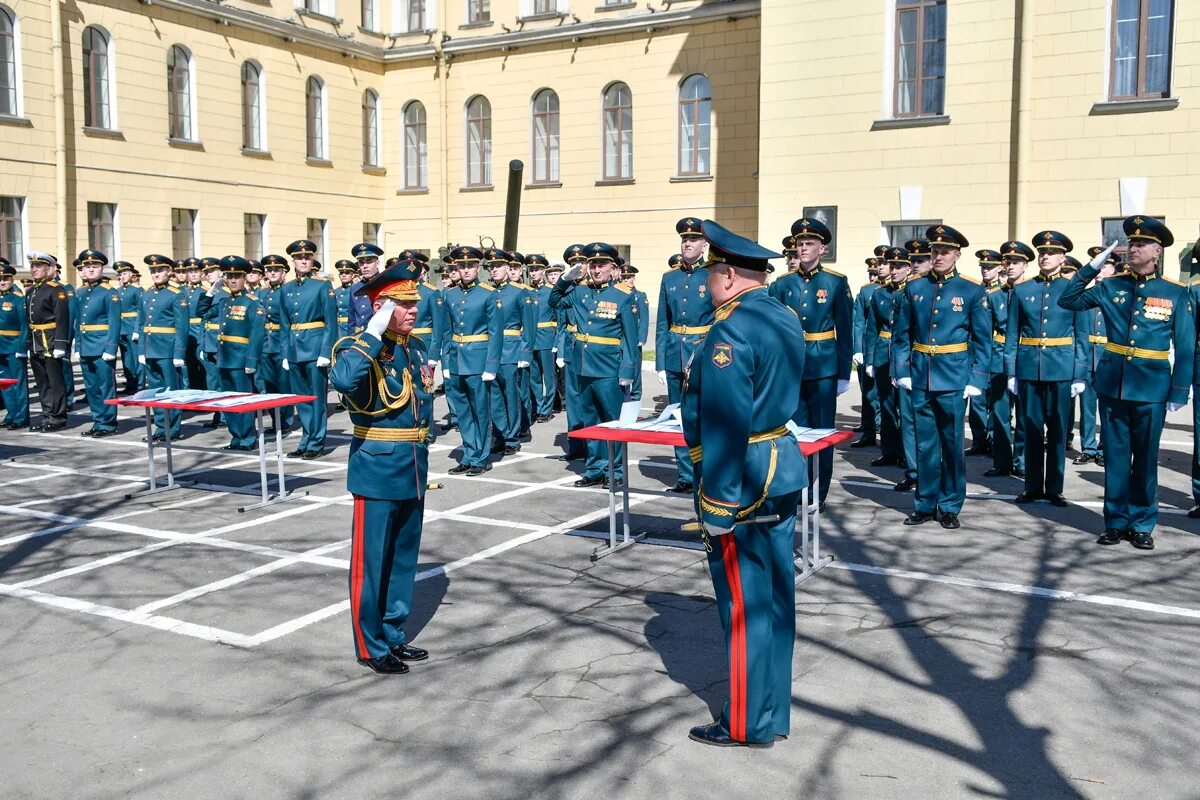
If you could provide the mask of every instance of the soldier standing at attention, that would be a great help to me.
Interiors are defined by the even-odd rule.
[[[338,338],[352,335],[355,331],[350,319],[352,307],[353,292],[358,278],[358,268],[356,262],[348,259],[341,259],[334,264],[341,284],[335,288],[335,296],[337,315]]]
[[[550,295],[550,306],[557,310],[568,309],[577,326],[572,362],[578,374],[580,424],[586,427],[617,419],[633,381],[634,371],[641,367],[636,358],[636,344],[638,340],[637,310],[631,290],[615,281],[619,276],[617,249],[608,243],[594,242],[583,248],[587,256],[587,283],[577,283],[584,267],[577,263],[557,281]],[[609,489],[607,444],[597,440],[587,440],[588,455],[583,476],[573,484],[578,487],[602,485]],[[623,445],[614,448],[613,478],[618,486],[624,482]]]
[[[976,399],[972,398],[968,404],[968,424],[971,432],[972,446],[965,451],[967,456],[989,456],[991,452],[991,402],[989,392],[986,388],[983,397]],[[982,284],[989,297],[989,308],[991,308],[991,293],[1001,285],[1000,274],[1002,258],[998,251],[987,249],[980,249],[975,254],[980,269]],[[1003,374],[1003,343],[996,343],[994,338],[994,344],[992,358],[992,368],[997,368]],[[992,308],[992,314],[998,313]]]
[[[163,255],[153,254],[145,257],[144,262],[149,269],[153,285],[142,294],[137,325],[140,346],[139,363],[143,367],[144,383],[148,389],[173,390],[179,388],[179,374],[183,367],[188,335],[189,305],[179,289],[170,285],[171,270],[175,263]],[[163,441],[168,431],[173,440],[181,439],[181,413],[176,410],[165,411],[155,410],[156,431],[152,436],[152,441]]]
[[[205,377],[204,389],[215,391],[222,389],[218,360],[218,336],[220,328],[219,322],[208,313],[201,313],[202,321],[201,325],[202,333],[199,352]],[[211,307],[214,294],[218,300],[223,295],[221,262],[217,259],[205,258],[204,263],[203,275],[209,286],[197,301],[196,312],[201,311],[200,302],[204,299],[205,311]],[[214,412],[213,417],[203,427],[214,429],[224,425],[221,412]],[[218,287],[215,292],[212,287]]]
[[[1125,218],[1122,228],[1129,242],[1128,274],[1115,276],[1089,288],[1115,243],[1076,273],[1058,303],[1072,312],[1099,307],[1104,316],[1108,338],[1095,381],[1100,404],[1105,466],[1104,531],[1096,543],[1113,546],[1127,537],[1135,549],[1154,549],[1153,532],[1157,520],[1158,450],[1166,413],[1187,404],[1195,370],[1196,333],[1192,300],[1188,287],[1158,275],[1164,248],[1174,244],[1172,232],[1159,220],[1141,215]]]
[[[634,379],[629,398],[640,400],[642,396],[642,375],[643,349],[648,339],[650,321],[647,295],[636,288],[636,277],[638,273],[638,268],[631,264],[623,264],[621,270],[621,283],[630,289],[634,297],[638,318],[637,367],[634,374]]]
[[[349,595],[354,646],[358,663],[380,674],[401,674],[410,671],[406,661],[427,660],[428,652],[409,643],[404,627],[411,609],[421,536],[428,471],[428,440],[433,408],[433,370],[424,362],[425,349],[412,347],[410,337],[419,300],[417,262],[402,260],[355,290],[371,301],[374,312],[361,333],[337,341],[331,379],[349,411],[353,425],[346,485],[354,497]]]
[[[81,252],[78,257],[83,284],[76,293],[79,310],[76,338],[86,396],[93,421],[92,427],[79,435],[100,438],[117,434],[117,410],[115,405],[106,405],[105,401],[116,397],[116,363],[121,324],[120,313],[121,302],[118,294],[103,278],[104,269],[108,261],[107,256],[98,250],[90,249]]]
[[[443,388],[447,403],[447,422],[441,426],[441,432],[447,432],[458,427],[459,413],[466,401],[464,396],[457,388],[447,371],[447,354],[451,345],[450,334],[453,328],[450,316],[451,298],[461,292],[459,267],[454,260],[454,250],[452,249],[445,254],[443,287],[439,290],[442,307],[443,330],[439,337],[439,349],[436,356],[442,368]]]
[[[1084,377],[1085,389],[1079,396],[1080,409],[1079,428],[1081,454],[1072,461],[1076,465],[1084,465],[1092,461],[1103,468],[1104,462],[1101,450],[1101,437],[1103,433],[1098,424],[1098,399],[1095,389],[1095,376],[1104,352],[1107,337],[1103,315],[1098,307],[1081,312],[1085,317],[1085,323],[1088,333],[1087,342],[1083,345],[1085,368]],[[1114,275],[1117,269],[1116,258],[1110,254],[1094,279],[1098,283]],[[1089,258],[1094,258],[1104,251],[1104,247],[1094,246],[1088,249]]]
[[[898,399],[899,391],[893,386],[891,370],[891,351],[893,308],[896,295],[905,285],[910,267],[908,252],[899,246],[887,249],[879,266],[880,283],[878,290],[873,293],[867,311],[864,339],[866,372],[873,378],[877,390],[881,421],[879,432],[880,456],[871,462],[872,466],[897,466],[904,463],[904,452],[900,426]]]
[[[574,363],[575,337],[578,327],[573,310],[569,305],[554,309],[561,326],[556,365],[562,369],[564,402],[568,432],[583,427],[579,405],[581,393],[578,366]],[[566,452],[558,458],[565,461],[579,460],[587,457],[587,446],[585,441],[567,437],[565,443]],[[575,243],[565,249],[563,257],[568,269],[577,265],[586,265],[587,259],[583,244]],[[558,282],[554,279],[551,283],[552,288]]]
[[[245,291],[248,295],[253,296],[258,300],[258,291],[261,287],[265,272],[260,260],[251,259],[247,259],[248,266],[245,278]]]
[[[284,278],[290,269],[286,257],[270,253],[261,260],[266,280],[256,295],[264,307],[266,336],[262,358],[255,376],[255,391],[259,393],[290,393],[289,377],[283,366],[286,351],[281,333],[281,312],[280,299]],[[286,406],[279,409],[279,420],[284,435],[294,427],[294,407]]]
[[[1059,508],[1069,505],[1062,495],[1065,477],[1065,447],[1070,400],[1083,391],[1084,364],[1081,341],[1087,337],[1084,315],[1064,309],[1057,303],[1069,281],[1061,276],[1062,265],[1073,244],[1063,233],[1047,230],[1034,235],[1040,273],[1034,278],[1015,287],[1009,302],[1007,333],[1004,353],[1009,389],[1020,397],[1023,410],[1018,423],[1024,426],[1027,463],[1024,489],[1016,498],[1016,503],[1025,504],[1043,498]]]
[[[894,360],[892,366],[892,380],[896,394],[899,413],[904,454],[904,477],[892,488],[896,491],[912,491],[916,485],[917,471],[916,436],[911,392],[898,385]],[[930,250],[928,242],[922,239],[915,239],[905,242],[904,249],[908,252],[911,265],[907,281],[911,282],[929,274],[931,267]],[[893,360],[895,356],[895,349],[893,345]]]
[[[182,296],[187,300],[189,311],[187,349],[185,355],[185,369],[181,376],[180,388],[203,389],[208,388],[208,371],[205,365],[203,345],[204,333],[202,315],[199,308],[200,300],[207,290],[202,280],[203,276],[211,269],[219,270],[219,260],[211,257],[186,259],[185,283],[180,287]]]
[[[944,529],[959,528],[959,515],[966,493],[963,428],[966,399],[981,396],[988,379],[992,345],[991,324],[984,288],[976,281],[957,274],[956,265],[962,248],[968,246],[967,238],[950,226],[936,225],[927,231],[932,257],[932,269],[928,276],[910,281],[897,301],[893,338],[897,381],[912,393],[917,453],[917,480],[914,512],[905,519],[904,525],[919,525],[936,518]]]
[[[702,227],[710,245],[708,288],[716,307],[714,322],[688,370],[683,408],[684,435],[695,463],[698,509],[730,670],[729,696],[716,722],[691,729],[690,739],[713,746],[769,747],[789,735],[795,629],[794,542],[796,509],[802,488],[808,484],[806,462],[788,430],[802,396],[800,384],[804,369],[803,331],[795,315],[768,294],[765,283],[768,260],[778,255],[705,219]]]
[[[71,343],[71,325],[70,300],[64,286],[56,280],[57,263],[54,257],[46,253],[34,252],[27,255],[34,284],[25,297],[29,339],[27,349],[31,359],[30,363],[41,401],[43,422],[30,428],[34,431],[52,432],[64,428],[67,423],[67,403],[63,364]]]
[[[402,260],[411,260],[419,266],[418,292],[420,296],[417,312],[417,319],[410,336],[425,349],[426,366],[434,368],[435,372],[440,365],[441,353],[444,347],[443,340],[447,323],[444,303],[441,291],[437,286],[428,281],[429,269],[427,258],[420,251],[406,250],[399,255]]]
[[[832,238],[829,229],[818,220],[802,218],[792,224],[791,233],[796,240],[800,265],[798,271],[782,277],[768,287],[771,295],[796,312],[804,329],[805,371],[796,423],[802,427],[833,428],[835,424],[837,396],[849,390],[853,349],[852,323],[853,317],[853,299],[845,275],[823,268],[821,258]],[[827,497],[832,475],[833,457],[832,448],[827,448],[818,454],[819,502],[822,510]]]
[[[120,299],[120,331],[119,344],[125,394],[134,394],[141,386],[141,369],[137,359],[138,349],[134,337],[137,332],[137,324],[138,310],[143,289],[140,285],[140,274],[134,265],[127,261],[118,261],[114,264],[120,284],[116,290]]]
[[[253,393],[253,376],[257,369],[265,337],[265,313],[261,302],[245,292],[245,277],[249,268],[249,262],[240,256],[228,255],[219,261],[224,275],[215,281],[207,293],[212,305],[206,312],[206,323],[214,321],[218,328],[218,348],[216,361],[219,372],[219,389],[223,391]],[[248,451],[256,449],[256,434],[253,415],[247,413],[227,414],[227,425],[231,439],[225,450]]]
[[[360,279],[364,285],[379,273],[381,266],[381,258],[384,251],[377,244],[366,242],[360,242],[351,248],[351,254],[357,261]],[[361,331],[373,314],[370,303],[365,295],[353,294],[351,302],[350,324],[353,331]]]
[[[29,354],[29,325],[25,297],[15,286],[16,268],[0,256],[0,378],[16,379],[17,383],[6,389],[0,390],[0,402],[6,410],[5,418],[0,425],[7,430],[16,430],[29,426],[29,403],[26,364]]]
[[[280,319],[282,343],[284,350],[283,368],[288,374],[292,394],[314,395],[317,400],[299,405],[297,410],[302,428],[302,436],[296,449],[287,454],[293,458],[316,459],[323,455],[327,428],[328,368],[337,331],[335,292],[327,281],[314,275],[316,245],[310,240],[298,240],[288,245],[286,252],[292,258],[296,279],[284,284],[280,292]]]
[[[854,298],[852,323],[853,359],[858,376],[861,393],[861,422],[859,429],[864,435],[850,445],[854,448],[873,446],[877,443],[877,389],[873,378],[866,373],[866,365],[864,334],[871,297],[878,288],[879,259],[873,256],[865,259],[868,272],[869,281],[861,287],[858,295]]]
[[[535,413],[534,422],[543,423],[552,419],[556,385],[555,353],[558,325],[554,310],[549,307],[549,296],[551,288],[547,283],[546,271],[550,264],[544,255],[530,254],[526,260],[529,267],[531,287],[536,310],[533,355],[531,362],[531,390]]]
[[[1020,282],[1028,263],[1036,258],[1033,249],[1023,242],[1011,240],[1000,245],[1003,280],[999,287],[987,289],[993,332],[993,352],[989,385],[989,395],[991,399],[991,447],[993,466],[984,472],[985,477],[1013,476],[1024,479],[1024,447],[1025,433],[1021,400],[1010,388],[1003,355],[1007,340],[1009,311],[1015,289]]]
[[[669,404],[679,403],[682,399],[684,376],[689,362],[713,322],[713,304],[707,288],[708,271],[703,261],[707,244],[700,230],[701,220],[692,216],[677,221],[676,230],[681,240],[678,266],[663,275],[660,285],[656,324],[655,367],[660,383],[666,386]],[[667,491],[689,494],[693,492],[694,481],[692,465],[686,447],[676,447],[677,482]]]
[[[534,314],[531,303],[527,303],[527,290],[509,281],[509,270],[513,255],[500,248],[489,248],[483,252],[483,267],[490,272],[496,312],[499,316],[503,339],[498,368],[488,387],[493,442],[490,452],[512,455],[520,451],[521,407],[520,386],[518,371],[523,365],[527,366],[532,356],[532,336],[531,325]]]

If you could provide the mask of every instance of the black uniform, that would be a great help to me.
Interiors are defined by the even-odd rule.
[[[63,373],[63,358],[54,358],[55,351],[69,352],[71,333],[68,296],[63,286],[56,280],[36,282],[26,296],[30,340],[29,344],[30,362],[40,397],[43,417],[41,429],[50,430],[64,427],[67,421],[67,399]]]

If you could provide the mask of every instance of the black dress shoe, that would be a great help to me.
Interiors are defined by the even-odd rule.
[[[53,432],[61,430],[65,428],[67,424],[65,421],[61,423],[47,423],[40,426],[40,432]]]
[[[1200,518],[1200,504],[1196,504],[1192,509],[1187,512],[1187,517],[1194,519]]]
[[[151,443],[165,442],[166,438],[164,434],[159,433],[155,433],[151,438]]]
[[[573,486],[582,488],[602,485],[605,480],[603,477],[599,476],[592,477],[584,476],[574,482]]]
[[[824,513],[826,509],[826,501],[819,501],[818,506],[818,513]]]
[[[117,435],[119,431],[104,429],[93,429],[90,434],[92,438],[103,438]]]
[[[1028,504],[1044,498],[1044,494],[1038,492],[1023,491],[1016,496],[1015,501],[1018,504]]]
[[[969,456],[985,456],[990,455],[990,448],[983,444],[979,445],[974,445],[965,451],[964,455]]]
[[[1072,460],[1072,463],[1076,465],[1084,465],[1091,462],[1093,459],[1093,457],[1087,453],[1083,453]]]
[[[402,660],[413,661],[419,661],[428,659],[428,651],[420,648],[405,644],[391,647],[390,651],[392,655]]]
[[[1107,529],[1096,540],[1097,544],[1104,545],[1115,545],[1121,542],[1125,537],[1125,532],[1114,529]]]
[[[624,484],[624,480],[622,479],[615,480],[615,484],[610,484],[609,478],[605,477],[602,482],[602,488],[610,490],[614,487],[618,489],[622,488]]]
[[[733,740],[725,729],[717,721],[708,725],[700,726],[691,729],[689,736],[691,740],[710,745],[721,747],[734,747],[767,748],[772,747],[774,742],[755,743]]]
[[[1069,503],[1062,494],[1049,493],[1044,496],[1050,503],[1052,505],[1058,507],[1068,507]]]
[[[508,446],[503,449],[503,455],[509,456],[517,454],[520,450],[520,446]]]
[[[945,529],[958,529],[960,526],[959,518],[957,514],[953,512],[942,512],[938,519],[940,525]]]
[[[906,476],[892,488],[896,491],[909,491],[915,488],[916,484],[915,480]]]
[[[221,449],[229,451],[248,451],[255,450],[257,446],[251,445],[240,445],[231,443],[221,448]]]
[[[865,431],[866,430],[864,425],[860,425],[855,427],[851,430],[854,432],[861,433]]]
[[[321,449],[316,450],[311,450],[305,451],[301,457],[306,460],[313,460],[322,457],[325,453],[325,451]]]
[[[1023,479],[1027,476],[1024,469],[1015,467],[1011,470],[1011,474],[1015,477]]]
[[[469,477],[477,476],[482,474],[490,468],[485,468],[477,466],[472,466],[466,471],[465,475]]]
[[[79,435],[85,437],[92,437],[96,432],[96,430],[93,426],[93,428],[80,432]]]
[[[210,420],[202,424],[202,427],[209,429],[216,429],[220,424],[218,420]]]
[[[553,415],[539,415],[535,418],[535,422],[539,423],[543,423],[551,421],[553,419]]]
[[[868,434],[851,443],[851,448],[859,448],[877,445],[877,440],[875,434]]]
[[[898,466],[898,461],[892,458],[881,456],[870,461],[871,466],[881,467],[884,466]]]
[[[990,468],[983,473],[984,477],[996,477],[1007,476],[1012,474],[1011,470],[1004,470],[997,468]]]
[[[1134,548],[1142,550],[1153,550],[1155,546],[1151,532],[1131,532],[1129,536],[1130,542]]]
[[[682,494],[692,494],[694,491],[694,484],[690,482],[680,481],[667,490],[668,492]]]
[[[371,658],[357,658],[358,663],[369,668],[377,673],[384,674],[403,674],[409,672],[409,667],[394,654],[389,652],[386,656]]]
[[[907,526],[913,526],[920,525],[935,519],[935,514],[921,511],[914,511],[904,520],[903,524]]]
[[[1105,463],[1103,455],[1098,455],[1093,458],[1094,463],[1099,466],[1104,467]]]
[[[441,433],[446,433],[456,429],[458,426],[451,424],[444,424],[440,426]]]
[[[306,451],[298,448],[285,454],[287,458],[301,458],[305,456]]]

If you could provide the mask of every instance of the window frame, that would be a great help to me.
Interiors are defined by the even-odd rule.
[[[381,31],[382,23],[381,17],[380,0],[360,0],[360,6],[361,26],[364,30],[377,33]]]
[[[267,227],[267,215],[250,212],[243,212],[243,244],[244,256],[249,259],[260,260],[268,252],[266,235]],[[258,240],[257,254],[252,246],[251,238],[255,236]],[[257,231],[253,230],[251,220],[257,227]]]
[[[83,82],[83,127],[109,131],[118,131],[116,84],[116,45],[113,37],[106,29],[98,25],[87,25],[81,34],[81,66]],[[94,62],[97,51],[89,49],[88,42],[89,31],[99,37],[104,44],[104,49],[102,55],[104,68],[98,72],[103,81],[103,108],[107,118],[102,123],[95,118],[96,82],[100,80]]]
[[[6,257],[12,265],[19,266],[24,258],[27,238],[26,223],[26,197],[18,195],[2,195],[0,199],[0,256]],[[14,208],[14,213],[10,215],[5,214],[5,207],[6,201],[12,201]],[[7,237],[8,227],[16,231],[17,238],[11,239]]]
[[[306,237],[315,243],[317,252],[312,257],[321,263],[321,272],[326,271],[324,260],[324,256],[326,249],[326,236],[328,228],[328,218],[306,218]],[[313,223],[318,223],[315,227]]]
[[[0,35],[9,37],[11,41],[12,61],[12,109],[9,113],[0,109],[0,117],[15,118],[22,118],[24,114],[23,91],[23,74],[22,70],[20,21],[14,10],[4,4],[0,3],[0,16],[6,18],[9,24],[10,31]],[[4,65],[0,63],[0,72],[4,69]]]
[[[463,185],[467,188],[492,188],[492,118],[490,101],[485,95],[477,94],[470,97],[464,107],[464,125],[466,157],[464,164],[465,180]],[[478,128],[480,176],[478,181],[472,180],[472,144],[471,135],[474,128]],[[485,113],[474,120],[471,115],[471,108],[477,101],[481,103]]]
[[[1165,88],[1160,92],[1146,92],[1145,87],[1147,76],[1146,52],[1148,43],[1149,13],[1151,0],[1139,0],[1138,25],[1138,50],[1135,74],[1136,93],[1132,94],[1117,94],[1118,27],[1119,0],[1112,0],[1109,22],[1108,97],[1109,102],[1122,102],[1171,98],[1175,45],[1176,0],[1165,0],[1168,5],[1168,31],[1166,49]]]
[[[168,50],[167,68],[168,82],[168,135],[170,139],[181,141],[195,142],[199,140],[197,125],[195,63],[192,52],[185,45],[173,44]],[[177,71],[183,70],[183,88],[177,88]],[[177,108],[176,104],[180,94],[186,102],[186,108]],[[182,56],[183,65],[172,63],[177,56]],[[181,130],[175,126],[180,123],[186,124],[186,130]]]
[[[361,106],[362,116],[362,166],[368,168],[377,168],[381,166],[380,159],[380,151],[381,129],[380,123],[381,111],[381,102],[379,92],[369,87],[363,91]]]
[[[119,247],[119,205],[115,203],[88,201],[86,206],[89,248],[99,250],[107,255],[112,261],[120,258]],[[98,220],[93,214],[93,210],[99,211],[103,209],[110,209],[108,221]],[[108,242],[99,240],[106,226],[110,234]]]
[[[893,43],[892,114],[893,119],[912,119],[945,116],[947,75],[946,46],[948,39],[948,0],[895,0]],[[926,111],[922,109],[924,84],[926,80],[924,73],[924,54],[926,43],[943,42],[943,51],[941,107],[935,111]],[[916,27],[918,38],[912,45],[916,51],[915,80],[901,82],[901,62],[903,46],[901,39],[901,14],[915,11],[917,15]],[[945,38],[928,41],[925,37],[925,9],[935,6],[946,7],[946,20],[943,32]],[[914,112],[901,112],[901,83],[913,83]]]
[[[267,151],[267,131],[265,71],[260,63],[253,59],[247,59],[242,63],[241,72],[242,128],[242,149],[261,152]],[[246,134],[251,130],[248,104],[247,88],[249,84],[246,78],[247,69],[253,72],[255,91],[254,101],[257,106],[257,123],[252,127],[257,143],[250,143]]]
[[[177,261],[190,257],[197,257],[199,252],[198,243],[198,221],[199,213],[197,209],[171,207],[172,257]],[[185,233],[190,242],[190,248],[180,248],[179,233]],[[186,215],[187,219],[181,219],[181,215]]]
[[[680,83],[677,90],[677,167],[676,176],[681,177],[708,177],[713,174],[712,141],[712,80],[704,73],[698,72],[687,75]],[[690,156],[692,169],[684,169],[684,123],[686,107],[695,107],[695,117]],[[684,97],[684,92],[690,80],[701,77],[707,86],[707,90],[703,96],[693,99]],[[700,152],[704,149],[699,146],[699,131],[701,127],[707,128],[707,139],[708,162],[705,169],[700,170]],[[703,126],[700,123],[700,113],[707,102],[707,109]]]
[[[903,247],[905,242],[914,239],[924,238],[925,231],[930,227],[943,224],[943,220],[939,218],[907,220],[885,220],[880,223],[891,245]],[[914,228],[913,235],[903,237],[898,240],[892,235],[894,230],[903,227]]]
[[[491,5],[490,0],[466,0],[466,16],[468,25],[478,25],[491,22]],[[483,8],[486,3],[487,7]]]
[[[613,81],[604,88],[601,95],[601,112],[602,116],[601,133],[601,181],[618,181],[633,180],[633,143],[634,139],[632,90],[624,81]],[[614,147],[617,170],[615,175],[608,172],[609,138],[609,111],[615,111],[617,115],[617,137]],[[610,92],[617,90],[618,95],[622,87],[628,95],[628,105],[621,105],[618,98],[618,105],[610,105],[608,99]],[[628,171],[623,169],[622,146],[626,138],[626,129],[621,123],[627,118],[628,124]]]
[[[403,172],[402,181],[403,190],[428,190],[428,129],[427,112],[422,102],[414,99],[405,104],[402,113],[402,146],[404,151],[402,155]],[[420,121],[409,121],[412,112],[420,112]],[[416,131],[417,140],[410,143],[411,131]],[[415,166],[409,159],[414,153],[416,160]],[[415,168],[416,180],[413,182],[413,172]]]
[[[328,122],[326,84],[319,75],[313,74],[307,77],[305,83],[306,153],[306,158],[321,161],[328,161]],[[312,91],[315,85],[316,91]]]
[[[551,185],[560,183],[561,169],[561,101],[556,92],[549,88],[543,88],[536,91],[531,98],[531,185]],[[548,98],[546,110],[539,110],[538,106],[541,98]],[[539,170],[539,158],[544,166],[544,173]],[[545,134],[544,136],[539,129],[539,121]]]
[[[361,241],[375,244],[379,244],[379,238],[382,231],[382,223],[376,222],[363,222],[361,231],[362,235]]]

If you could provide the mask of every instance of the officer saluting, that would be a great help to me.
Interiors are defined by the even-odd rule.
[[[1059,300],[1059,305],[1074,312],[1098,307],[1104,316],[1108,340],[1094,379],[1100,400],[1105,466],[1104,532],[1096,542],[1112,546],[1127,537],[1135,548],[1149,550],[1154,548],[1153,533],[1157,518],[1157,464],[1159,444],[1167,410],[1175,411],[1188,402],[1195,368],[1196,335],[1193,304],[1187,287],[1156,274],[1165,248],[1174,243],[1172,232],[1161,222],[1151,217],[1135,216],[1124,219],[1123,230],[1129,242],[1128,262],[1131,273],[1114,276],[1088,289],[1116,242],[1077,272]],[[1174,348],[1174,365],[1168,360]]]
[[[1079,394],[1079,415],[1080,454],[1071,462],[1079,466],[1093,461],[1099,466],[1104,466],[1104,461],[1101,452],[1101,433],[1098,423],[1098,398],[1095,391],[1095,373],[1099,366],[1107,339],[1104,319],[1098,307],[1083,312],[1088,335],[1086,343],[1082,343],[1084,367],[1084,391]],[[1098,282],[1116,274],[1116,258],[1110,254],[1094,280]],[[1106,249],[1100,246],[1094,246],[1088,249],[1089,258],[1094,258]],[[1193,293],[1193,306],[1196,297]],[[1082,268],[1081,264],[1075,271]]]
[[[799,319],[765,290],[768,260],[779,256],[707,219],[701,227],[710,245],[708,287],[715,306],[714,324],[698,349],[688,372],[682,411],[684,430],[698,481],[696,497],[730,668],[729,696],[717,722],[691,729],[690,739],[715,746],[768,747],[789,733],[795,620],[793,553],[796,508],[802,488],[809,482],[804,458],[787,428],[802,401],[800,384],[806,358]]]
[[[7,430],[14,430],[26,427],[29,423],[28,389],[26,367],[28,357],[29,335],[28,321],[24,295],[14,287],[16,270],[5,258],[0,257],[0,378],[17,379],[17,384],[0,391],[0,399],[6,412],[2,427]]]
[[[245,277],[249,268],[249,262],[240,256],[228,255],[219,261],[223,274],[206,293],[212,304],[205,312],[206,323],[217,324],[217,343],[216,362],[219,378],[219,387],[221,391],[250,393],[254,391],[252,377],[257,370],[265,338],[265,312],[261,302],[245,291]],[[253,419],[250,414],[227,414],[227,425],[232,440],[224,449],[248,451],[256,448]]]
[[[403,627],[410,612],[421,535],[428,468],[428,439],[433,407],[433,369],[423,364],[424,348],[411,346],[410,334],[416,320],[419,266],[404,259],[355,290],[371,301],[375,312],[361,333],[339,340],[335,347],[331,379],[349,411],[353,429],[347,473],[347,487],[354,497],[349,594],[354,644],[358,662],[378,673],[401,674],[410,671],[405,661],[426,660],[428,652],[409,644]]]
[[[63,370],[63,363],[71,342],[71,319],[68,296],[62,285],[55,279],[57,264],[53,256],[39,252],[27,254],[34,283],[26,296],[25,303],[29,326],[29,340],[27,349],[31,358],[30,364],[41,400],[43,421],[30,430],[49,432],[61,429],[67,425],[67,401]]]
[[[915,428],[917,467],[915,510],[905,519],[905,525],[919,525],[936,518],[947,529],[959,528],[958,516],[965,498],[964,416],[967,397],[980,397],[988,381],[992,342],[992,327],[983,286],[957,273],[956,266],[962,248],[969,244],[965,236],[949,226],[939,225],[927,229],[933,265],[929,275],[910,281],[897,300],[893,339],[895,375],[901,387],[911,391]]]
[[[299,405],[298,412],[303,432],[297,448],[288,453],[289,457],[315,459],[324,454],[327,421],[326,412],[330,358],[337,331],[335,292],[326,280],[313,277],[315,245],[311,240],[297,240],[287,246],[286,251],[293,260],[296,278],[282,286],[279,301],[282,344],[284,352],[283,369],[289,373],[292,394],[315,395],[316,401]]]
[[[97,438],[115,435],[117,431],[117,408],[104,402],[116,397],[115,370],[121,326],[119,294],[101,277],[108,257],[98,250],[88,249],[80,253],[78,259],[84,284],[76,292],[79,309],[76,326],[77,332],[76,338],[86,396],[93,419],[93,426],[79,435]]]

